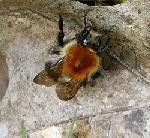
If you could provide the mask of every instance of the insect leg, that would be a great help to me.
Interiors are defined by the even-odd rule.
[[[58,42],[60,46],[63,46],[64,44],[63,40],[65,33],[64,35],[63,28],[63,20],[60,14],[59,15],[59,30],[58,35],[57,39],[58,37]]]
[[[109,30],[104,33],[101,37],[103,37],[111,31],[116,25],[113,25]]]
[[[59,31],[57,37],[58,45],[51,48],[49,52],[51,54],[60,54],[61,52],[62,47],[64,46],[64,41],[63,40],[65,33],[64,35],[63,28],[63,20],[60,14],[59,15]]]
[[[99,55],[100,55],[105,52],[108,48],[109,43],[110,41],[110,37],[108,38],[105,45],[103,43],[102,45],[101,38],[100,36],[98,41],[100,42],[98,42],[100,45],[100,47],[97,53]]]

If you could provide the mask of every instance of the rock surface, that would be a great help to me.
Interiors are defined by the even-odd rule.
[[[0,104],[0,129],[4,130],[0,133],[0,137],[5,138],[19,138],[21,134],[21,117],[26,117],[25,127],[28,137],[33,138],[66,138],[70,127],[70,122],[77,107],[77,121],[75,122],[74,137],[85,138],[104,138],[108,137],[115,138],[119,138],[123,137],[128,138],[146,138],[150,137],[150,87],[149,83],[150,73],[150,40],[149,25],[150,10],[149,1],[141,0],[126,1],[124,4],[107,7],[90,7],[75,1],[64,0],[66,1],[57,0],[52,2],[48,1],[30,1],[24,2],[20,1],[5,3],[2,1],[0,12],[0,21],[1,31],[0,36],[1,40],[0,51],[6,57],[6,61],[9,69],[9,85],[6,94]],[[113,24],[117,26],[107,35],[111,37],[110,48],[127,62],[136,67],[135,70],[139,69],[142,73],[136,73],[128,68],[109,56],[104,56],[103,62],[106,73],[98,78],[95,87],[89,87],[81,88],[75,98],[67,102],[59,100],[55,92],[55,86],[47,87],[34,84],[33,79],[37,73],[44,69],[46,63],[51,60],[55,60],[58,56],[49,54],[49,49],[58,44],[56,39],[58,28],[58,10],[62,15],[65,22],[65,26],[66,40],[74,37],[78,30],[83,27],[83,11],[87,12],[89,24],[97,25],[102,33],[109,29]],[[49,20],[40,14],[48,15]],[[146,75],[146,79],[141,77]],[[38,13],[33,11],[40,11]]]
[[[4,57],[1,55],[0,56],[0,102],[2,100],[5,95],[7,87],[8,87],[9,78],[8,75],[8,68],[5,61]]]

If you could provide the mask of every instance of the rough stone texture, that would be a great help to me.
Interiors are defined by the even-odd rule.
[[[5,95],[7,87],[8,87],[9,78],[8,75],[9,77],[8,72],[8,68],[5,61],[4,57],[1,55],[0,56],[0,102],[2,100]]]
[[[22,115],[26,117],[25,126],[28,136],[32,138],[61,138],[66,138],[69,130],[70,122],[76,107],[77,109],[77,119],[74,132],[74,137],[101,138],[111,137],[112,138],[119,138],[123,137],[128,138],[132,137],[140,138],[144,137],[146,138],[150,137],[150,117],[149,112],[150,100],[150,87],[149,83],[133,73],[119,62],[107,55],[104,58],[103,67],[107,70],[105,74],[97,79],[97,83],[95,87],[89,87],[81,88],[75,98],[67,102],[62,101],[57,98],[55,91],[55,85],[49,88],[34,84],[32,80],[37,73],[44,69],[45,63],[59,57],[56,55],[50,55],[49,51],[52,46],[57,45],[56,39],[58,27],[57,23],[58,19],[57,14],[59,10],[65,21],[65,25],[66,39],[72,38],[78,30],[83,27],[83,23],[82,19],[83,11],[87,12],[89,23],[97,26],[102,33],[115,24],[117,26],[107,36],[111,36],[111,44],[110,42],[111,51],[115,51],[119,55],[134,66],[137,66],[143,74],[150,78],[150,39],[149,26],[150,8],[149,1],[141,0],[126,1],[125,3],[111,7],[90,7],[78,2],[65,0],[65,1],[57,0],[59,1],[32,1],[23,2],[21,1],[10,1],[7,3],[2,1],[0,12],[0,36],[1,40],[0,51],[6,57],[6,61],[9,68],[9,72],[10,82],[6,94],[1,103],[0,122],[0,128],[4,131],[0,137],[19,138],[21,130],[20,124]],[[29,8],[38,11],[50,17],[49,20],[34,12],[25,8]]]

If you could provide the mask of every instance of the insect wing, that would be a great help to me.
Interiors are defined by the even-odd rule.
[[[42,71],[36,76],[35,77],[33,80],[34,83],[35,81],[35,83],[40,85],[44,85],[48,87],[49,87],[57,83],[57,79],[58,79],[62,72],[62,68],[63,60],[61,60],[58,62],[49,69],[44,70]]]
[[[56,83],[53,78],[51,78],[48,74],[48,70],[44,70],[40,72],[33,80],[33,82],[40,85],[44,85],[48,87],[50,87],[52,85],[56,84]]]
[[[66,83],[61,84],[57,84],[56,89],[57,97],[58,95],[59,99],[66,101],[72,99],[74,97],[78,90],[83,84],[85,80],[78,80],[72,79]]]

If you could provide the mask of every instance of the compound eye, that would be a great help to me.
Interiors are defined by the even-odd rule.
[[[83,41],[83,45],[86,46],[88,45],[88,43],[87,39],[84,39]]]
[[[92,34],[90,32],[89,35],[90,39],[92,36]]]

